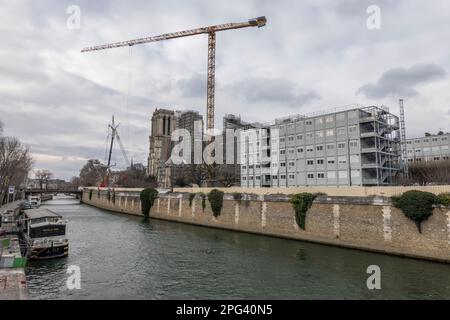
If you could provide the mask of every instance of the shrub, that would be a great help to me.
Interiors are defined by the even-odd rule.
[[[89,191],[89,200],[93,200],[92,199],[93,190],[91,188]]]
[[[438,202],[440,204],[444,206],[450,206],[450,193],[442,193],[437,196]]]
[[[153,205],[155,200],[158,196],[158,192],[156,189],[152,188],[147,188],[143,190],[142,190],[140,194],[141,207],[142,213],[145,217],[149,217],[149,212]]]
[[[224,192],[220,191],[216,189],[213,189],[208,195],[208,200],[209,200],[214,217],[218,217],[220,215],[223,204],[223,200]]]
[[[195,197],[196,193],[190,193],[189,196],[189,207],[193,206],[192,205],[192,202]]]
[[[437,197],[432,193],[419,191],[415,190],[411,190],[404,193],[398,197],[392,197],[392,202],[394,206],[402,210],[405,215],[409,218],[414,221],[418,229],[419,233],[421,233],[421,222],[427,220],[429,216],[431,216],[433,212],[433,205],[438,203]]]
[[[292,204],[295,211],[295,216],[297,224],[301,229],[305,230],[305,228],[306,214],[308,210],[312,205],[314,198],[315,200],[315,195],[308,193],[300,193],[292,196],[290,200],[291,204]]]

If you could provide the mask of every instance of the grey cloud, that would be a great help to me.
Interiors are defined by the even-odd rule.
[[[247,102],[252,103],[277,104],[281,106],[292,107],[300,107],[314,100],[322,98],[319,94],[312,90],[307,90],[299,89],[295,84],[295,83],[286,79],[262,78],[246,78],[227,87],[230,94],[237,95]]]
[[[176,84],[176,87],[181,90],[182,95],[185,96],[195,98],[202,98],[206,96],[207,82],[207,77],[208,76],[196,73],[189,77],[178,80]]]
[[[441,67],[434,64],[418,64],[408,68],[397,68],[391,69],[383,73],[379,80],[373,84],[366,84],[357,90],[356,94],[362,94],[370,99],[378,99],[390,96],[403,97],[409,97],[417,95],[418,93],[415,87],[427,83],[444,78],[446,74],[445,70]]]

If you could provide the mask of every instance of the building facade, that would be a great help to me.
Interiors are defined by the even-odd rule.
[[[408,163],[421,162],[450,160],[450,133],[439,135],[432,135],[410,139],[406,139],[406,148],[407,152],[406,155]]]
[[[269,187],[316,186],[328,185],[332,186],[347,185],[372,186],[392,184],[399,169],[400,146],[399,131],[399,119],[383,107],[367,107],[355,106],[344,110],[310,116],[299,115],[277,119],[271,124],[260,125],[259,128],[247,130],[241,140],[241,187]]]
[[[155,176],[158,182],[167,180],[165,176],[167,171],[164,168],[164,164],[170,157],[170,153],[172,148],[171,135],[176,127],[175,112],[172,110],[160,109],[156,109],[153,114],[151,121],[151,134],[149,138],[150,145],[149,152],[147,173],[150,175]]]

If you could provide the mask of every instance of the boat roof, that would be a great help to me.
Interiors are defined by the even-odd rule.
[[[39,209],[33,209],[25,210],[25,216],[30,219],[34,219],[50,217],[62,217],[50,210],[46,209],[42,209],[38,208]]]

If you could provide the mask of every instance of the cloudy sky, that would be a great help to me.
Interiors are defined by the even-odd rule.
[[[102,1],[0,0],[0,118],[4,126],[4,134],[19,137],[31,150],[36,161],[35,169],[48,168],[58,177],[67,179],[78,174],[80,168],[88,158],[105,159],[107,125],[113,113],[120,123],[119,132],[130,156],[137,162],[146,162],[148,151],[149,120],[155,108],[192,109],[205,113],[206,93],[207,39],[205,35],[137,46],[80,54],[83,47],[221,23],[245,21],[249,18],[265,15],[268,20],[266,27],[260,29],[252,28],[222,32],[217,35],[216,88],[216,123],[220,124],[224,113],[240,114],[245,120],[267,122],[277,117],[298,113],[305,114],[355,103],[366,105],[385,105],[398,115],[398,98],[405,98],[407,131],[409,138],[425,132],[450,131],[450,3],[446,0],[423,1],[419,0],[320,0],[242,1],[226,0],[184,1],[180,0],[148,1],[118,0]],[[366,22],[370,15],[366,11],[371,4],[381,8],[381,29],[369,30]],[[77,5],[81,11],[81,29],[67,28],[67,7]],[[124,166],[120,151],[116,149],[112,158],[118,167]]]

